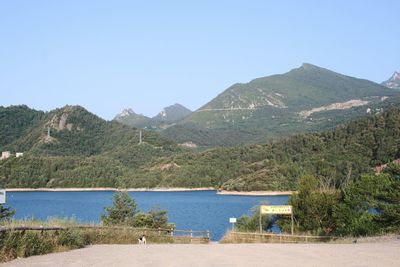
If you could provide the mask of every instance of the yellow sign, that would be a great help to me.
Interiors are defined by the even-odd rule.
[[[292,206],[290,205],[276,205],[272,206],[262,205],[261,204],[260,209],[261,214],[292,214]]]

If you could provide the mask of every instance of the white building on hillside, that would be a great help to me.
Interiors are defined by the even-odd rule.
[[[11,155],[10,151],[3,151],[1,156],[0,159],[1,160],[9,158]]]

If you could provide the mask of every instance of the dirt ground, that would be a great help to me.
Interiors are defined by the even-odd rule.
[[[128,266],[169,266],[190,267],[205,266],[209,267],[216,266],[344,266],[400,266],[400,239],[396,238],[388,241],[369,243],[345,244],[222,244],[188,245],[171,244],[157,245],[97,245],[72,251],[31,257],[0,264],[0,266]]]

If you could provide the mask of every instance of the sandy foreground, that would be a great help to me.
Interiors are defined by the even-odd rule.
[[[156,245],[97,245],[67,252],[57,253],[21,259],[2,264],[0,266],[168,266],[186,266],[190,267],[205,266],[209,267],[216,266],[344,266],[400,266],[400,239],[376,243],[339,244],[225,244],[185,245],[176,244]]]

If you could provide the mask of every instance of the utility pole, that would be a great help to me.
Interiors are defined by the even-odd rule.
[[[139,145],[142,144],[142,132],[140,129],[139,134]]]
[[[260,207],[260,212],[259,216],[260,214],[259,219],[259,228],[261,234],[262,232],[262,218],[261,205]]]
[[[291,212],[291,233],[293,236],[294,232],[294,223],[293,210]]]

